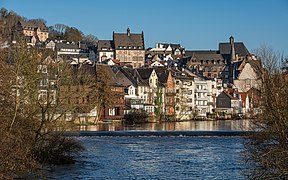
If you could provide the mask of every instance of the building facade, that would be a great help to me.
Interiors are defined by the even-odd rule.
[[[128,28],[126,33],[114,33],[113,31],[113,40],[115,47],[115,51],[114,58],[117,59],[126,64],[130,64],[133,68],[139,68],[143,66],[144,66],[145,60],[145,52],[144,37],[144,33],[138,34],[133,34],[130,32],[130,28]]]

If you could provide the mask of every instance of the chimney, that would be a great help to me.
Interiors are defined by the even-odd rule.
[[[130,27],[128,27],[127,30],[127,36],[130,36]]]
[[[231,62],[234,62],[236,59],[235,52],[234,37],[232,36],[228,39],[230,39],[231,50],[230,55],[231,53]]]

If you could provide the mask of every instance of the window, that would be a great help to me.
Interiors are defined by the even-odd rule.
[[[188,98],[187,101],[189,103],[193,102],[192,101],[192,98]]]
[[[247,89],[251,88],[251,80],[250,79],[246,79],[245,81],[245,85]]]
[[[115,115],[120,115],[120,107],[116,107],[115,110]]]
[[[177,85],[179,85],[179,81],[177,79],[176,84]]]
[[[113,109],[109,109],[109,116],[114,116],[115,114],[115,108],[111,108]]]
[[[178,106],[175,108],[177,112],[178,110],[179,112],[180,108]]]
[[[193,92],[194,91],[190,90],[188,91],[188,95],[191,95]]]
[[[179,98],[176,98],[176,103],[179,103]]]
[[[39,92],[39,96],[38,97],[40,101],[47,101],[47,91],[46,90],[42,90]]]
[[[134,95],[134,89],[130,89],[129,91],[129,95]]]
[[[179,93],[179,89],[176,89],[176,93]]]
[[[46,87],[48,83],[48,80],[46,79],[42,79],[40,82],[40,86],[42,86]]]

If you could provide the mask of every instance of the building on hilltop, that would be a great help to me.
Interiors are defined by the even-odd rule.
[[[168,65],[168,61],[179,59],[183,58],[185,54],[185,48],[180,45],[181,44],[162,43],[156,43],[155,47],[146,49],[146,53],[145,58],[146,64],[148,64],[148,66],[154,62],[158,61],[158,62]]]
[[[144,35],[143,30],[141,34],[134,34],[130,32],[130,28],[128,28],[126,33],[114,33],[113,31],[113,40],[115,48],[115,53],[114,55],[115,59],[119,59],[121,63],[122,62],[128,63],[132,65],[134,69],[135,68],[138,68],[144,66],[145,60],[145,50],[144,39]]]
[[[41,42],[41,43],[45,42],[48,38],[49,33],[48,29],[44,23],[40,21],[19,21],[13,28],[13,40],[15,40],[17,41],[21,35],[24,35],[26,41],[27,39],[29,44],[34,46],[37,42]]]

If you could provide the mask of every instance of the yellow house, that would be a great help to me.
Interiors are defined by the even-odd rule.
[[[46,26],[43,22],[27,21],[20,21],[15,25],[14,32],[18,34],[18,33],[22,33],[25,37],[31,37],[32,40],[32,37],[39,39],[40,42],[45,42],[48,38],[49,34],[48,30]]]

